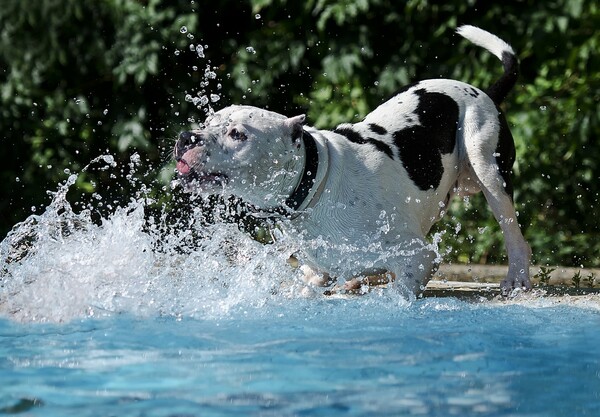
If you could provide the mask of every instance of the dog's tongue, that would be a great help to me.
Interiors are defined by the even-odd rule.
[[[179,160],[178,162],[177,160],[176,168],[179,173],[184,175],[189,173],[190,171],[190,167],[185,160]]]

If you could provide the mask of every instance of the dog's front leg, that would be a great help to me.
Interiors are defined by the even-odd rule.
[[[299,267],[303,274],[302,281],[309,286],[324,287],[328,286],[332,284],[332,279],[328,273],[321,273],[307,265],[303,265]]]
[[[508,296],[516,289],[520,289],[531,290],[531,284],[529,274],[529,270],[531,254],[531,249],[523,237],[515,219],[504,219],[505,226],[502,228],[505,239],[505,243],[508,255],[509,267],[507,275],[500,285],[501,291],[503,296]]]

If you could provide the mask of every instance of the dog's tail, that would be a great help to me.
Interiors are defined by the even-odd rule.
[[[517,56],[510,45],[496,36],[482,29],[469,25],[464,25],[457,28],[457,33],[473,43],[486,49],[502,61],[504,69],[504,74],[493,84],[488,88],[486,92],[496,105],[499,105],[506,97],[516,83],[518,76],[519,64]]]

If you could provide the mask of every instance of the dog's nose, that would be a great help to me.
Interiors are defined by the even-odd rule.
[[[175,145],[174,153],[176,158],[181,156],[188,150],[197,146],[204,146],[204,140],[202,134],[197,132],[189,131],[185,131],[180,133],[177,141]]]
[[[200,134],[188,131],[184,131],[179,134],[179,146],[182,147],[199,146],[204,145]]]
[[[172,151],[176,159],[180,158],[189,150],[195,147],[204,145],[204,141],[201,134],[197,132],[181,132],[175,144],[175,149]]]

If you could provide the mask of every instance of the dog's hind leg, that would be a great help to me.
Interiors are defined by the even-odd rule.
[[[531,249],[522,234],[518,221],[512,198],[512,188],[509,175],[514,159],[514,147],[511,134],[504,118],[500,114],[499,123],[485,123],[482,128],[471,132],[470,136],[465,136],[465,146],[471,168],[482,191],[493,213],[503,232],[509,263],[509,268],[507,276],[501,283],[501,288],[503,295],[507,295],[514,289],[530,289],[529,269],[531,254]],[[499,140],[490,140],[497,137]]]
[[[529,277],[529,270],[531,254],[531,250],[523,236],[520,229],[512,202],[508,195],[484,188],[483,192],[503,232],[509,263],[509,268],[506,278],[502,281],[500,286],[503,295],[507,295],[514,289],[531,289],[531,285]]]

